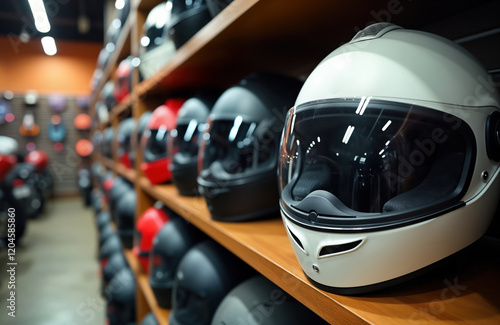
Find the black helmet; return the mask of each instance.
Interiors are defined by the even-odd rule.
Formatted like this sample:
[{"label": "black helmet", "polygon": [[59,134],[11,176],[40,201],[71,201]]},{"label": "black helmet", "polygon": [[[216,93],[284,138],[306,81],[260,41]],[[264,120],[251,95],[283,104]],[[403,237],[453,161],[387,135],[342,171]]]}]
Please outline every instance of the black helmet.
[{"label": "black helmet", "polygon": [[129,159],[132,166],[135,166],[135,162],[137,155],[137,151],[139,150],[141,141],[142,135],[148,123],[152,113],[151,111],[147,111],[141,115],[137,124],[136,125],[136,132],[132,134],[132,136],[130,139],[130,146]]},{"label": "black helmet", "polygon": [[117,105],[116,98],[115,100],[114,92],[115,84],[110,79],[104,86],[101,93],[101,97],[103,98],[108,109],[110,111],[113,107]]},{"label": "black helmet", "polygon": [[135,211],[137,198],[136,193],[133,188],[123,194],[117,204],[117,225],[118,233],[122,242],[123,246],[128,249],[132,249],[133,245],[133,241],[135,224]]},{"label": "black helmet", "polygon": [[124,268],[117,274],[113,278],[105,290],[105,295],[107,299],[107,319],[109,325],[128,325],[135,324],[135,280],[133,272],[129,268]]},{"label": "black helmet", "polygon": [[78,171],[78,187],[85,206],[90,206],[91,204],[92,181],[92,180],[90,176],[90,171],[87,169],[83,168]]},{"label": "black helmet", "polygon": [[114,181],[110,191],[109,200],[109,208],[113,222],[117,223],[117,210],[116,208],[119,201],[125,193],[129,191],[133,188],[131,184],[125,179],[121,177],[117,177]]},{"label": "black helmet", "polygon": [[109,223],[107,224],[105,224],[99,233],[99,247],[101,248],[107,240],[108,239],[115,234],[115,232]]},{"label": "black helmet", "polygon": [[101,212],[103,209],[103,199],[104,195],[102,191],[100,189],[96,189],[94,188],[91,193],[91,205],[93,209],[96,214]]},{"label": "black helmet", "polygon": [[218,307],[212,320],[212,325],[246,324],[277,325],[328,324],[307,308],[263,276],[259,275],[245,281],[237,286],[227,294]]},{"label": "black helmet", "polygon": [[209,117],[209,127],[203,135],[200,150],[200,174],[197,180],[200,187],[200,193],[204,196],[213,219],[224,221],[239,221],[265,217],[274,213],[278,215],[279,208],[278,203],[279,198],[276,173],[280,138],[286,110],[292,105],[301,85],[297,80],[286,77],[266,74],[254,74],[245,78],[238,84],[225,91],[216,102]]},{"label": "black helmet", "polygon": [[178,112],[176,128],[170,132],[170,136],[168,145],[168,149],[171,162],[172,179],[180,194],[186,196],[192,196],[199,195],[198,190],[198,185],[196,179],[198,175],[197,164],[197,160],[200,136],[207,126],[206,121],[215,100],[198,97],[193,97],[186,101]]},{"label": "black helmet", "polygon": [[150,256],[150,267],[149,282],[159,306],[165,308],[171,308],[171,303],[172,289],[175,276],[175,272],[182,258],[188,250],[203,238],[202,233],[196,228],[180,218],[176,218],[169,220],[158,233],[153,241],[153,245]]},{"label": "black helmet", "polygon": [[153,313],[149,313],[149,314],[145,316],[141,322],[141,325],[158,325],[158,320],[157,322],[156,318]]},{"label": "black helmet", "polygon": [[103,165],[99,162],[95,161],[97,162],[92,163],[91,167],[91,171],[92,177],[96,179],[100,179],[105,171],[105,169]]},{"label": "black helmet", "polygon": [[228,6],[233,0],[207,0],[207,5],[211,15],[213,17],[217,16],[220,12]]},{"label": "black helmet", "polygon": [[111,256],[108,260],[108,262],[104,268],[102,274],[102,280],[103,295],[105,289],[114,276],[118,274],[121,270],[125,268],[130,268],[122,252],[121,251],[113,254]]},{"label": "black helmet", "polygon": [[141,55],[154,49],[160,45],[164,42],[166,37],[165,33],[165,29],[170,20],[172,4],[167,4],[167,2],[162,2],[155,7],[150,11],[144,24],[142,30],[142,34],[140,42],[141,48]]},{"label": "black helmet", "polygon": [[102,152],[100,153],[106,157],[111,159],[112,157],[112,144],[114,136],[114,132],[113,128],[109,127],[104,130],[103,139],[103,143],[101,147]]},{"label": "black helmet", "polygon": [[112,52],[115,50],[115,45],[119,37],[123,24],[119,18],[114,18],[109,25],[106,31],[104,38],[104,42],[105,46],[104,49],[109,52],[108,57],[105,61],[103,59],[99,60],[98,58],[98,67],[104,70],[107,64]]},{"label": "black helmet", "polygon": [[188,251],[182,259],[177,270],[173,288],[172,299],[172,308],[169,318],[169,325],[189,325],[193,324],[202,325],[210,324],[212,318],[216,309],[220,302],[229,291],[251,274],[249,266],[214,241],[206,241],[196,245]]},{"label": "black helmet", "polygon": [[172,5],[171,20],[167,28],[168,35],[171,37],[175,44],[176,48],[180,47],[185,43],[211,20],[211,16],[206,5],[206,0],[194,0],[190,1],[180,0],[171,0]]},{"label": "black helmet", "polygon": [[130,117],[122,121],[119,126],[118,131],[117,137],[118,145],[118,157],[121,163],[126,167],[131,168],[132,166],[129,154],[130,154],[130,140],[133,133],[136,127],[136,123],[134,118]]},{"label": "black helmet", "polygon": [[96,220],[96,224],[99,232],[103,230],[105,226],[110,224],[111,218],[111,217],[108,211],[101,211],[101,212],[97,214]]},{"label": "black helmet", "polygon": [[120,240],[120,239],[116,234],[112,234],[108,239],[106,239],[102,246],[100,250],[99,257],[101,265],[101,272],[102,272],[108,263],[111,256],[116,253],[121,253],[122,251],[122,246]]}]

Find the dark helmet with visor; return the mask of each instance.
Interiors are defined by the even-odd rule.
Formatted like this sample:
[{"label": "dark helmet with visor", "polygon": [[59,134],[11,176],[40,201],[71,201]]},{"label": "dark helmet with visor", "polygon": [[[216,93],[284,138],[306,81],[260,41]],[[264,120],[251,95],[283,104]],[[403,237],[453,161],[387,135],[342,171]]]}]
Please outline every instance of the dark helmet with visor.
[{"label": "dark helmet with visor", "polygon": [[209,127],[202,136],[202,142],[199,155],[199,175],[197,179],[200,192],[205,198],[213,219],[221,221],[235,221],[255,219],[277,214],[279,210],[278,202],[279,198],[276,172],[279,148],[279,140],[287,106],[292,104],[300,88],[300,82],[287,77],[267,74],[253,74],[245,78],[238,84],[225,91],[219,98],[214,105],[208,119]]},{"label": "dark helmet with visor", "polygon": [[249,266],[214,241],[204,241],[191,248],[182,259],[176,272],[172,296],[172,308],[169,318],[169,325],[209,325],[217,307],[227,293],[237,285],[250,276],[252,272]]},{"label": "dark helmet with visor", "polygon": [[247,324],[258,325],[305,325],[328,324],[306,307],[282,290],[265,277],[258,275],[243,282],[237,286],[227,294],[219,305],[212,320],[211,325]]},{"label": "dark helmet with visor", "polygon": [[119,126],[117,135],[118,147],[118,157],[120,161],[125,167],[130,168],[132,167],[131,161],[129,156],[131,148],[130,147],[130,140],[133,133],[136,127],[136,123],[134,118],[130,117],[122,121]]},{"label": "dark helmet with visor", "polygon": [[203,234],[196,228],[188,223],[182,218],[173,218],[163,226],[154,239],[149,261],[150,265],[149,282],[159,306],[165,308],[171,308],[171,301],[173,284],[175,277],[175,273],[181,260],[188,250],[204,238]]},{"label": "dark helmet with visor", "polygon": [[180,194],[186,196],[194,196],[199,195],[198,190],[198,184],[196,179],[198,175],[198,166],[197,168],[199,145],[202,134],[207,126],[206,122],[211,109],[215,101],[207,98],[198,97],[194,97],[187,100],[178,112],[177,123],[176,128],[171,131],[168,146],[168,152],[171,162],[172,179]]},{"label": "dark helmet with visor", "polygon": [[406,30],[391,24],[382,23],[373,25],[358,33],[353,40],[333,52],[320,63],[307,79],[296,101],[295,107],[289,111],[283,132],[279,171],[282,215],[291,243],[306,275],[317,285],[331,291],[350,294],[369,291],[389,285],[468,246],[484,234],[493,216],[500,191],[499,175],[500,145],[497,135],[500,129],[500,105],[497,94],[487,82],[488,74],[469,53],[450,41],[428,33]]}]

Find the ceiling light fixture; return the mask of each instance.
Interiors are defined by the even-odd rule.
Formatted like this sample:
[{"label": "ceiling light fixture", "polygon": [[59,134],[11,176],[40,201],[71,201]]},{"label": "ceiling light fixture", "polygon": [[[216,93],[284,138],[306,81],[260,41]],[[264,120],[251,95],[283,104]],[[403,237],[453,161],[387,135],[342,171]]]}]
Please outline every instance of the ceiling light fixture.
[{"label": "ceiling light fixture", "polygon": [[43,1],[44,0],[28,0],[34,19],[36,29],[40,32],[45,33],[49,32],[51,28],[46,11]]},{"label": "ceiling light fixture", "polygon": [[41,39],[41,40],[44,51],[47,55],[52,56],[56,54],[57,53],[57,49],[55,41],[53,37],[49,36],[46,36]]}]

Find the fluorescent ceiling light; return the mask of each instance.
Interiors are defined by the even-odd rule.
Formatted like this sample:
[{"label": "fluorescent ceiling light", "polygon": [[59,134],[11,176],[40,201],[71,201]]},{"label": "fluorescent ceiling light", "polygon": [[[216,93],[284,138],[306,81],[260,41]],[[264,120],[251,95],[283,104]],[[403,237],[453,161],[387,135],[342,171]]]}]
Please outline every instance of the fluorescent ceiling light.
[{"label": "fluorescent ceiling light", "polygon": [[51,28],[46,11],[43,1],[44,0],[28,0],[32,13],[34,18],[35,26],[39,32],[44,33],[45,33],[49,32]]},{"label": "fluorescent ceiling light", "polygon": [[57,49],[54,38],[50,36],[46,36],[41,39],[41,40],[44,51],[47,55],[51,56],[56,54],[57,53]]}]

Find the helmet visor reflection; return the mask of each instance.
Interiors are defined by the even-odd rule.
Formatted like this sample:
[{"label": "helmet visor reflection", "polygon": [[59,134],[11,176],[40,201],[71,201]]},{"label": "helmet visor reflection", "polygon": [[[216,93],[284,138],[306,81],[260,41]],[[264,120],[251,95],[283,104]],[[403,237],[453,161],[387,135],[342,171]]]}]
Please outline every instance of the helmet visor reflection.
[{"label": "helmet visor reflection", "polygon": [[310,208],[308,204],[300,204],[314,192],[321,196],[324,190],[333,209],[325,205],[316,212],[324,215],[356,217],[413,210],[437,205],[443,202],[458,201],[468,185],[467,180],[473,162],[475,149],[473,133],[468,125],[457,117],[432,109],[417,106],[364,98],[358,99],[329,100],[306,103],[290,110],[284,130],[281,146],[280,169],[280,187],[285,204],[303,210]]}]

